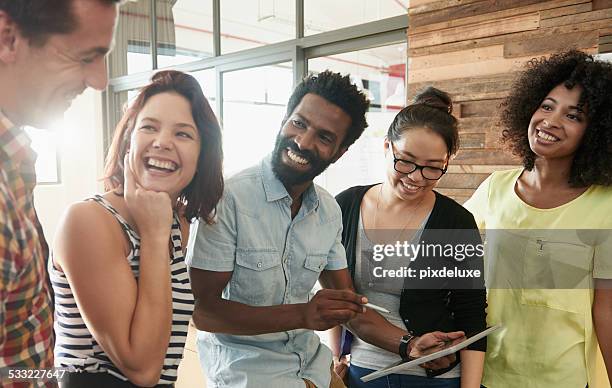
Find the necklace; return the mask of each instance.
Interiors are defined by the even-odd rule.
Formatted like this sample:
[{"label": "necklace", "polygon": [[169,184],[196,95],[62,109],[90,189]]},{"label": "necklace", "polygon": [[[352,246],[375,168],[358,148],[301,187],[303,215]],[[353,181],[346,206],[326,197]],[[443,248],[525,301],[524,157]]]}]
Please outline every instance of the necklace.
[{"label": "necklace", "polygon": [[[425,196],[423,196],[416,205],[411,209],[415,210],[409,216],[407,221],[399,232],[396,236],[392,241],[399,241],[399,239],[406,229],[414,217],[415,213],[417,208],[418,209],[425,198]],[[374,229],[378,232],[378,221],[377,223],[378,216],[379,206],[382,193],[383,184],[381,184],[378,194],[376,204],[374,219]]]}]

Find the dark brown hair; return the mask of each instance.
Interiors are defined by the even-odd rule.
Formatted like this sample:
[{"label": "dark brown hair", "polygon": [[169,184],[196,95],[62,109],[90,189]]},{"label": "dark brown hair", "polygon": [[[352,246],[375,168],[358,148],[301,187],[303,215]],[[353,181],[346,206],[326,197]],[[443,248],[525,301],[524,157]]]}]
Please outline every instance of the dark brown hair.
[{"label": "dark brown hair", "polygon": [[[77,27],[77,21],[72,8],[75,1],[83,1],[81,0],[0,0],[0,10],[6,12],[11,19],[18,27],[21,34],[32,42],[32,44],[39,46],[44,44],[49,35],[54,34],[67,34],[73,32]],[[119,4],[125,0],[98,0],[99,2],[110,5]]]},{"label": "dark brown hair", "polygon": [[206,223],[211,223],[215,213],[216,206],[223,193],[224,182],[222,172],[222,162],[223,158],[221,129],[215,116],[196,79],[190,75],[177,71],[170,70],[157,72],[152,78],[151,83],[141,89],[138,96],[126,111],[123,117],[117,126],[107,156],[104,181],[105,189],[109,191],[122,187],[124,180],[123,163],[124,157],[129,147],[131,135],[134,129],[137,116],[151,97],[164,92],[176,93],[187,99],[191,106],[191,112],[200,136],[200,153],[198,158],[196,172],[192,180],[184,190],[180,193],[178,201],[184,205],[184,216],[191,221],[196,218],[202,218]]},{"label": "dark brown hair", "polygon": [[574,187],[584,187],[593,184],[612,186],[612,63],[596,60],[592,56],[577,50],[569,50],[549,57],[535,58],[527,62],[525,68],[516,79],[509,94],[502,104],[500,118],[503,129],[502,140],[511,151],[522,160],[523,166],[528,170],[532,170],[537,156],[530,148],[528,136],[528,129],[532,117],[550,91],[557,86],[562,84],[569,89],[579,85],[582,89],[580,104],[585,105],[588,124],[580,145],[575,153],[570,173],[569,184]]},{"label": "dark brown hair", "polygon": [[456,118],[452,114],[452,101],[450,97],[447,93],[433,87],[429,86],[417,94],[414,98],[411,104],[404,108],[396,115],[387,132],[387,138],[391,141],[397,141],[404,131],[414,128],[427,128],[441,136],[445,142],[448,156],[454,155],[457,151],[459,147],[458,123]]}]

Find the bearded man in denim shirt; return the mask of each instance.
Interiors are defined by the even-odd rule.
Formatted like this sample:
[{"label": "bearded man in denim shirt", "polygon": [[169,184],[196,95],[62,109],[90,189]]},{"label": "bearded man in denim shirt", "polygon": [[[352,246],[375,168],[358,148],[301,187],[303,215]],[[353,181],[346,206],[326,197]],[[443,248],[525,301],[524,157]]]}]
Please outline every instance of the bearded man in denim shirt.
[{"label": "bearded man in denim shirt", "polygon": [[[312,183],[313,179],[341,157],[367,126],[365,116],[369,103],[347,76],[326,71],[314,76],[310,76],[297,86],[290,98],[273,153],[258,164],[239,173],[227,181],[223,197],[217,208],[216,221],[210,225],[202,221],[192,226],[187,258],[196,304],[193,318],[198,330],[198,345],[201,364],[208,379],[208,387],[228,387],[249,388],[274,387],[291,388],[344,386],[330,368],[332,361],[331,351],[321,343],[314,330],[326,330],[364,315],[366,299],[354,293],[341,240],[342,223],[340,209],[331,194]],[[309,294],[318,279],[324,288],[311,298]],[[425,342],[436,340],[426,336],[419,338]]]}]

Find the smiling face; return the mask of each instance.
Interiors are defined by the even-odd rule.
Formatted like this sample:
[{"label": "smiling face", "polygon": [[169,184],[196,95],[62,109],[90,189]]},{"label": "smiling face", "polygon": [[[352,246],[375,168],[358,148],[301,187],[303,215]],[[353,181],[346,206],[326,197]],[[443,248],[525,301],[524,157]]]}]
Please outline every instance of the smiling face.
[{"label": "smiling face", "polygon": [[577,85],[570,89],[561,84],[551,90],[534,113],[529,124],[528,135],[531,150],[539,157],[550,159],[573,157],[581,142],[588,125],[586,106],[580,106],[580,99],[583,88]]},{"label": "smiling face", "polygon": [[40,48],[16,32],[11,47],[3,41],[2,59],[11,78],[3,81],[13,101],[3,101],[3,107],[11,119],[17,123],[30,125],[44,128],[54,121],[60,118],[70,105],[73,99],[89,87],[102,91],[107,85],[107,73],[105,63],[105,57],[111,46],[117,14],[117,6],[94,0],[73,0],[72,7],[78,27],[72,32],[67,34],[52,34]]},{"label": "smiling face", "polygon": [[136,118],[135,126],[131,136],[129,160],[137,182],[146,189],[161,192],[167,192],[174,201],[193,179],[196,172],[201,145],[199,132],[193,118],[189,101],[181,95],[170,92],[163,92],[149,98]]},{"label": "smiling face", "polygon": [[394,167],[394,153],[396,158],[415,163],[419,165],[444,169],[448,162],[448,150],[444,139],[436,133],[426,128],[412,128],[403,131],[399,139],[391,142],[387,138],[384,143],[385,151],[387,180],[395,195],[402,200],[419,201],[433,189],[438,181],[425,179],[419,169],[407,174],[397,172]]},{"label": "smiling face", "polygon": [[307,93],[284,123],[277,137],[272,161],[273,171],[285,186],[293,186],[311,181],[342,155],[347,150],[342,145],[351,123],[350,116],[340,108],[319,95]]}]

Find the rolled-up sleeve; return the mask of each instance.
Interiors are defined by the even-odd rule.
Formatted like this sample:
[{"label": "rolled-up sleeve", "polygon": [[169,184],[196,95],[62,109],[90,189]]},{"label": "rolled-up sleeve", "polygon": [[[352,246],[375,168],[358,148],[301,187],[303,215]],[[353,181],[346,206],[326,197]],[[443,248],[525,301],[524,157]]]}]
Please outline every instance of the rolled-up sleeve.
[{"label": "rolled-up sleeve", "polygon": [[208,224],[201,219],[196,221],[191,225],[189,242],[187,251],[186,262],[188,267],[197,269],[221,272],[230,272],[234,270],[237,235],[235,203],[230,192],[226,190],[222,198],[217,206],[217,210],[214,222],[212,224]]}]

